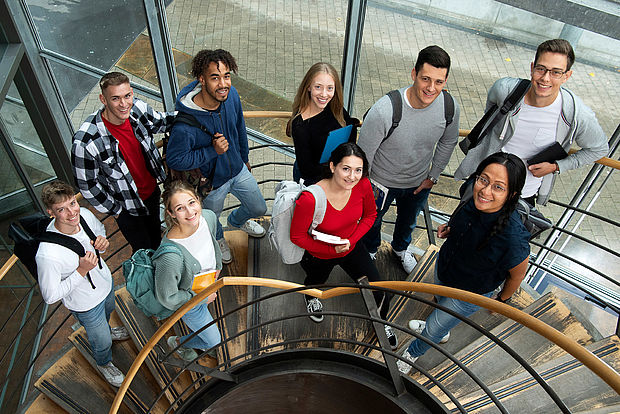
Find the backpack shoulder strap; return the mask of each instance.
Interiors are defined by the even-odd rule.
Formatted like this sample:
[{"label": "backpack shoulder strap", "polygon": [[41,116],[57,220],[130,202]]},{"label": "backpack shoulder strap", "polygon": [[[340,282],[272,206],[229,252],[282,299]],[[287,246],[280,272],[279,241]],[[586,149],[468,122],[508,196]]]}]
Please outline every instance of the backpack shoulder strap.
[{"label": "backpack shoulder strap", "polygon": [[391,102],[393,111],[392,112],[392,124],[388,132],[384,138],[381,143],[385,142],[389,138],[393,132],[398,126],[402,118],[402,99],[401,94],[399,90],[391,90],[387,95]]},{"label": "backpack shoulder strap", "polygon": [[442,92],[444,96],[444,115],[446,123],[446,128],[453,122],[454,114],[455,110],[454,99],[449,92],[442,88]]},{"label": "backpack shoulder strap", "polygon": [[184,112],[178,111],[176,117],[175,115],[174,123],[181,122],[201,130],[209,136],[209,137],[213,137],[214,134],[212,133],[192,115]]},{"label": "backpack shoulder strap", "polygon": [[162,243],[153,254],[152,259],[155,259],[166,253],[175,253],[182,257],[183,259],[183,255],[180,249],[173,243]]},{"label": "backpack shoulder strap", "polygon": [[313,219],[312,224],[309,230],[313,230],[323,221],[325,214],[327,206],[327,202],[326,195],[323,189],[317,184],[313,184],[305,188],[304,191],[309,191],[314,197],[315,201],[315,205]]},{"label": "backpack shoulder strap", "polygon": [[[80,224],[90,240],[95,241],[97,237],[92,230],[91,230],[83,216],[80,213]],[[95,249],[95,253],[98,259],[98,265],[100,269],[104,268],[102,266],[100,254],[99,250]]]},{"label": "backpack shoulder strap", "polygon": [[520,102],[529,88],[531,81],[527,79],[520,79],[519,82],[507,97],[504,101],[500,110],[500,114],[504,115],[514,108],[518,102]]},{"label": "backpack shoulder strap", "polygon": [[72,251],[82,258],[85,254],[85,250],[81,243],[73,237],[55,232],[46,231],[36,236],[36,240],[40,242],[46,242],[60,245]]}]

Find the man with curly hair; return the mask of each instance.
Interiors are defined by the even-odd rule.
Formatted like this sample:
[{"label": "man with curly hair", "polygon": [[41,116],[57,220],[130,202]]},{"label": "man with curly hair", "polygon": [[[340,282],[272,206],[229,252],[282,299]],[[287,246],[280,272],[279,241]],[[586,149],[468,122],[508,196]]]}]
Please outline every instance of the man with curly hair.
[{"label": "man with curly hair", "polygon": [[[241,229],[253,237],[263,237],[266,233],[263,227],[252,219],[265,214],[266,204],[256,180],[250,172],[248,139],[239,94],[231,83],[231,73],[236,73],[238,68],[235,59],[227,50],[203,50],[197,53],[192,62],[192,73],[196,80],[184,87],[177,97],[176,106],[177,111],[193,116],[201,125],[201,129],[182,122],[177,122],[172,129],[166,157],[169,167],[174,170],[187,171],[199,168],[204,177],[213,177],[213,189],[203,201],[203,207],[214,211],[219,218],[224,206],[225,199],[228,193],[233,194],[242,204],[229,214],[227,221],[229,226]],[[216,238],[221,250],[223,263],[232,262],[232,254],[223,236],[222,224],[218,222]]]}]

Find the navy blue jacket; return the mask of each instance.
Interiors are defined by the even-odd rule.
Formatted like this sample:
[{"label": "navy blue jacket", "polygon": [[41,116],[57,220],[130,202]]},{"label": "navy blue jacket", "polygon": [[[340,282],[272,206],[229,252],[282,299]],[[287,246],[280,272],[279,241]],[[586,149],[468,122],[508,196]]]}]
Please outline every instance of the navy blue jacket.
[{"label": "navy blue jacket", "polygon": [[192,115],[213,134],[222,133],[229,143],[229,148],[224,154],[218,155],[212,144],[212,138],[199,129],[181,122],[175,123],[170,134],[170,140],[167,147],[166,161],[171,169],[185,171],[200,168],[205,178],[209,176],[213,168],[215,168],[213,183],[214,188],[219,187],[239,173],[248,159],[249,150],[245,124],[239,95],[235,88],[231,86],[227,99],[214,111],[200,110],[189,108],[181,102],[182,98],[193,90],[199,82],[194,81],[181,90],[177,97],[176,104],[177,111]]}]

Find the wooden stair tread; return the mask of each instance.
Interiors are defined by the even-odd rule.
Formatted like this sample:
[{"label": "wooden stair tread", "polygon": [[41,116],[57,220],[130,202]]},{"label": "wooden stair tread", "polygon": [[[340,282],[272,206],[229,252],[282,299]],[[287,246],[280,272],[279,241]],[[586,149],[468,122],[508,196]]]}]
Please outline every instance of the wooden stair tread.
[{"label": "wooden stair tread", "polygon": [[[458,359],[471,369],[482,381],[488,385],[501,381],[514,375],[524,370],[519,364],[488,338],[481,337],[455,354]],[[540,365],[563,354],[563,350],[532,331],[511,320],[507,320],[493,329],[492,333],[523,357],[531,365]],[[586,345],[592,342],[592,338],[564,305],[551,294],[547,294],[523,310],[582,344]],[[432,373],[457,396],[466,395],[479,389],[475,383],[451,361],[447,361],[432,369]],[[423,384],[427,385],[428,381],[422,380]],[[417,378],[419,373],[413,377]]]},{"label": "wooden stair tread", "polygon": [[[116,394],[116,390],[107,383],[103,378],[84,358],[77,349],[72,348],[57,361],[36,381],[35,386],[38,390],[45,394],[57,404],[69,413],[88,414],[107,413]],[[118,412],[127,414],[132,412],[123,402]]]},{"label": "wooden stair tread", "polygon": [[[155,401],[160,390],[159,386],[152,375],[146,367],[142,366],[133,380],[125,397],[125,403],[136,413],[146,412]],[[115,366],[122,372],[126,374],[129,370],[138,353],[138,351],[131,340],[113,342],[112,349],[112,360]],[[92,350],[88,342],[86,333],[83,326],[71,335],[69,339],[91,366],[96,370],[96,363],[92,356]],[[152,413],[163,413],[169,406],[168,402],[161,399],[152,408]]]},{"label": "wooden stair tread", "polygon": [[50,398],[41,392],[36,398],[24,412],[24,414],[66,414],[67,412]]},{"label": "wooden stair tread", "polygon": [[[570,355],[565,354],[555,359],[535,367],[536,371],[542,376],[572,412],[592,410],[620,404],[620,396],[590,370]],[[549,412],[557,410],[557,406],[532,377],[526,372],[522,372],[490,387],[509,412]],[[588,345],[586,348],[614,369],[620,372],[620,341],[616,335]],[[466,409],[471,409],[481,413],[496,412],[495,406],[486,395],[481,392],[477,392],[460,398]]]}]

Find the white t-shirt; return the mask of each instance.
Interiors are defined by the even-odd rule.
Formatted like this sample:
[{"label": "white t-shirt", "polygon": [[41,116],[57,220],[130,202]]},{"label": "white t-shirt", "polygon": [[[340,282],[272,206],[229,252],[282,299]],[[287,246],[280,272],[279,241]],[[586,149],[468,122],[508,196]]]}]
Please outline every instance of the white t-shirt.
[{"label": "white t-shirt", "polygon": [[204,217],[201,216],[198,228],[193,234],[186,238],[178,239],[169,238],[170,240],[180,244],[187,249],[192,256],[200,263],[201,268],[201,272],[216,269],[216,261],[215,252],[209,228]]},{"label": "white t-shirt", "polygon": [[[89,273],[96,289],[93,289],[88,279],[77,272],[79,264],[79,256],[70,249],[54,243],[41,242],[35,258],[37,264],[39,284],[44,301],[49,304],[62,300],[64,306],[70,310],[80,312],[92,309],[106,298],[112,287],[112,278],[110,270],[101,257],[102,270],[97,264]],[[105,236],[105,229],[102,223],[87,209],[81,208],[80,213],[96,236]],[[68,236],[75,238],[81,243],[85,250],[94,252],[94,248],[91,244],[88,236],[81,227],[79,232]],[[54,225],[55,219],[46,227],[48,231],[60,233]]]},{"label": "white t-shirt", "polygon": [[[520,157],[527,166],[527,160],[531,158],[550,146],[554,144],[556,135],[557,125],[561,110],[562,104],[562,98],[560,93],[553,103],[545,107],[537,107],[531,106],[523,102],[521,106],[518,120],[516,125],[514,134],[510,140],[502,149],[503,152],[512,153]],[[528,170],[524,187],[522,191],[522,197],[526,198],[535,195],[542,182],[542,177],[536,177]]]}]

